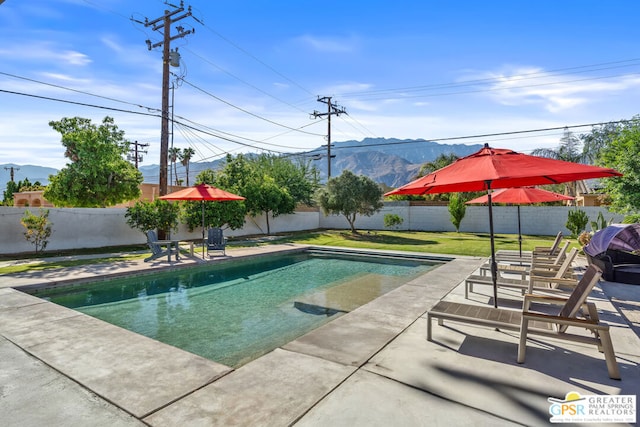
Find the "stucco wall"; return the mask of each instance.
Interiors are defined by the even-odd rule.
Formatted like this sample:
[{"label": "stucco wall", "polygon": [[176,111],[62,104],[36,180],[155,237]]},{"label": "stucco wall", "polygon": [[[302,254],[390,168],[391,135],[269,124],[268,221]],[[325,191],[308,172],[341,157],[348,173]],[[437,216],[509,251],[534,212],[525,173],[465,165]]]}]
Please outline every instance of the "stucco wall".
[{"label": "stucco wall", "polygon": [[[126,225],[124,215],[127,209],[121,208],[91,209],[87,208],[49,208],[49,218],[54,227],[46,250],[54,250],[126,245],[146,242],[144,234]],[[388,202],[380,212],[370,217],[358,216],[356,220],[356,229],[385,230],[383,218],[387,214],[398,214],[405,221],[396,229],[405,230],[454,231],[447,206],[409,206],[409,202]],[[568,235],[569,231],[565,228],[567,214],[571,207],[521,206],[522,233],[534,235],[555,235],[559,230]],[[30,208],[0,207],[0,254],[32,252],[35,248],[24,239],[24,227],[19,223],[26,209],[37,215],[39,209]],[[305,211],[270,219],[271,233],[276,233],[323,228],[332,229],[349,229],[349,224],[343,216],[324,216],[321,212]],[[460,231],[485,233],[489,231],[488,210],[487,206],[468,206]],[[495,233],[517,234],[517,207],[498,206],[493,209]],[[227,236],[266,234],[266,221],[264,215],[254,218],[248,217],[245,226],[239,230],[224,230]],[[594,221],[600,211],[608,219],[613,217],[615,222],[621,222],[622,216],[609,213],[605,207],[580,207]],[[203,232],[198,228],[191,233],[183,226],[171,237],[185,240],[201,238]]]}]

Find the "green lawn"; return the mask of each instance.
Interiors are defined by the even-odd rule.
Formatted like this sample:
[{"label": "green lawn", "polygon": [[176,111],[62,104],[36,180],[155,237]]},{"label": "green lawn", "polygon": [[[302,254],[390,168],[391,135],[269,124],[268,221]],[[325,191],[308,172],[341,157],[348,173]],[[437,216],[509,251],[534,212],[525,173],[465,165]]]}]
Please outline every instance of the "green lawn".
[{"label": "green lawn", "polygon": [[[250,238],[231,238],[229,244],[229,250],[232,251],[234,247],[256,246],[283,243],[294,243],[326,246],[349,247],[363,249],[380,249],[455,255],[490,256],[490,239],[488,234],[472,233],[406,231],[361,231],[356,234],[343,230],[323,230],[321,231],[289,233],[285,235],[272,236],[272,239]],[[35,257],[21,256],[23,264],[0,267],[0,274],[5,274],[68,267],[98,263],[115,262],[146,257],[148,254],[134,254],[121,257],[110,256],[115,252],[125,253],[134,250],[146,250],[146,246],[133,246],[129,247],[93,249],[48,253]],[[530,250],[537,246],[549,247],[556,236],[523,236],[523,251]],[[518,235],[500,234],[495,237],[496,250],[505,249],[518,250]],[[106,256],[89,259],[76,259],[48,262],[46,257],[69,256],[84,254],[102,254]],[[572,246],[580,247],[574,238]],[[12,257],[3,256],[1,260],[8,260]],[[37,263],[28,263],[28,261],[37,261]]]},{"label": "green lawn", "polygon": [[[356,234],[341,230],[327,230],[321,231],[295,234],[289,237],[285,237],[273,243],[280,243],[287,242],[314,245],[348,247],[368,249],[381,249],[456,255],[485,256],[490,256],[490,238],[489,234],[471,233],[441,232],[402,231],[384,231],[360,232]],[[530,250],[537,246],[551,246],[556,236],[523,236],[523,251]],[[518,249],[518,235],[495,235],[495,251],[502,249]],[[574,245],[578,245],[576,240]]]}]

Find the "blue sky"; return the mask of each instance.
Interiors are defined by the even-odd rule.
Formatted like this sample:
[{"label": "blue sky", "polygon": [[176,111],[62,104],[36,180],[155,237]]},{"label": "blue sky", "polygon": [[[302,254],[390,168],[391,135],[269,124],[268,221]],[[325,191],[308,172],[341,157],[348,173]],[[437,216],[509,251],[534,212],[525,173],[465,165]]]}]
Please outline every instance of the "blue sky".
[{"label": "blue sky", "polygon": [[[584,0],[492,1],[333,1],[314,2],[253,0],[215,1],[195,0],[189,3],[198,22],[189,16],[179,22],[186,30],[194,28],[196,33],[171,42],[182,57],[181,66],[171,70],[185,79],[176,83],[174,146],[197,151],[192,161],[213,160],[230,153],[266,150],[277,152],[305,151],[326,144],[327,121],[309,117],[314,110],[325,112],[327,107],[316,98],[329,96],[349,114],[332,117],[332,141],[359,140],[368,137],[432,139],[448,143],[484,143],[525,152],[540,147],[557,147],[563,130],[455,140],[449,138],[571,126],[631,118],[639,112],[640,78],[639,27],[640,1],[622,0],[608,2]],[[6,0],[0,4],[0,163],[32,164],[61,168],[66,164],[59,136],[47,122],[73,116],[87,117],[97,122],[111,115],[129,140],[151,144],[142,165],[159,163],[161,87],[161,50],[148,50],[144,40],[160,41],[161,34],[132,20],[156,19],[172,7],[159,0]],[[101,108],[42,99],[35,96],[105,107]],[[590,131],[589,127],[571,129],[577,134]]]}]

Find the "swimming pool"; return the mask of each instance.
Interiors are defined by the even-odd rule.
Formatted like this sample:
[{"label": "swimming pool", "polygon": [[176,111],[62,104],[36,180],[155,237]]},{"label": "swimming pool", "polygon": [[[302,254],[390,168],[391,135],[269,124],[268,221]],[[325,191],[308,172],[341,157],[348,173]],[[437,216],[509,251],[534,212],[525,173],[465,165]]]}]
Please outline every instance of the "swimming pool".
[{"label": "swimming pool", "polygon": [[388,292],[433,268],[439,263],[427,260],[306,251],[293,254],[267,256],[232,262],[218,262],[201,267],[87,284],[61,289],[39,290],[35,295],[154,339],[233,367],[238,367]]}]

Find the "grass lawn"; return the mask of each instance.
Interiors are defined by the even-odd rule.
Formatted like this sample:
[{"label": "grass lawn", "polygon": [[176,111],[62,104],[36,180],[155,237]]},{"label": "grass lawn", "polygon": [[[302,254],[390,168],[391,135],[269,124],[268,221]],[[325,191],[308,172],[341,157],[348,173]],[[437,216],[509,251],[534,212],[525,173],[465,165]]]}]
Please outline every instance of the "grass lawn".
[{"label": "grass lawn", "polygon": [[[297,232],[273,236],[269,239],[263,239],[261,235],[254,238],[230,238],[228,248],[231,252],[234,247],[243,247],[285,243],[294,243],[325,246],[348,247],[363,249],[380,249],[441,254],[478,256],[487,257],[491,255],[489,234],[475,233],[405,231],[359,231],[356,235],[347,230],[322,230],[309,232]],[[98,248],[69,251],[48,252],[37,257],[35,255],[18,257],[25,262],[6,266],[0,266],[0,274],[6,274],[77,266],[145,258],[148,255],[146,245],[137,246]],[[523,251],[531,250],[537,246],[549,247],[556,236],[523,236]],[[502,249],[518,250],[518,235],[501,234],[495,236],[495,251]],[[114,257],[113,253],[126,253],[132,251],[142,251],[146,253]],[[74,255],[87,255],[94,254],[99,256],[87,259],[74,258]],[[47,261],[47,257],[70,257],[66,260]],[[17,257],[3,256],[0,260],[15,260]],[[575,238],[571,246],[580,247]],[[196,253],[200,249],[196,245]]]},{"label": "grass lawn", "polygon": [[[305,244],[328,246],[349,247],[367,249],[381,249],[442,254],[478,256],[491,256],[490,235],[479,233],[434,232],[410,231],[362,231],[356,234],[343,230],[324,230],[286,236],[273,243],[280,243],[287,242]],[[550,247],[556,236],[523,236],[523,251],[531,250],[536,246]],[[494,237],[496,251],[502,249],[518,250],[518,235],[507,235],[501,234]],[[573,244],[580,248],[578,242],[574,240]]]}]

